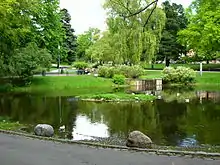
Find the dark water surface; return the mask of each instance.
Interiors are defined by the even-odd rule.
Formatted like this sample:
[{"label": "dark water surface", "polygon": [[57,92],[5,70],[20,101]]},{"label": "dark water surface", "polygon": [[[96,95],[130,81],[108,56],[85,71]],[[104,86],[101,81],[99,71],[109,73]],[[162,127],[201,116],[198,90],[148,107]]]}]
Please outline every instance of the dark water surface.
[{"label": "dark water surface", "polygon": [[76,100],[74,97],[49,97],[40,95],[28,94],[8,94],[0,95],[0,116],[9,117],[14,121],[18,121],[21,123],[33,125],[40,123],[47,123],[52,125],[57,132],[60,127],[65,126],[65,132],[61,136],[74,140],[110,140],[114,144],[123,144],[124,140],[130,131],[139,130],[150,136],[155,143],[159,145],[184,146],[209,145],[220,145],[220,92],[191,91],[186,93],[177,93],[170,91],[160,93],[161,98],[152,102],[138,103],[139,102],[127,103],[105,103],[85,102]]}]

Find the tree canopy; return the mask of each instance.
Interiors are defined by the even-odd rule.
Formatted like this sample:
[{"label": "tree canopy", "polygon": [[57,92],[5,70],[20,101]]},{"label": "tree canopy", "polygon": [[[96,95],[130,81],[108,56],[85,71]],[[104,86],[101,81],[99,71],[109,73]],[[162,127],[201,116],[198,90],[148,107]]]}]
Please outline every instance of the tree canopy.
[{"label": "tree canopy", "polygon": [[[144,0],[135,1],[125,0],[106,0],[104,7],[107,11],[107,18],[106,22],[108,27],[106,32],[103,35],[100,41],[96,43],[89,51],[90,54],[101,61],[107,61],[111,60],[115,63],[119,63],[136,64],[142,61],[147,62],[151,61],[159,49],[159,44],[161,37],[162,30],[165,25],[165,14],[161,8],[157,8],[157,1],[152,2]],[[153,7],[149,6],[153,5]]]},{"label": "tree canopy", "polygon": [[220,43],[220,0],[194,0],[192,4],[190,6],[187,11],[187,16],[189,20],[189,24],[186,29],[183,30],[178,33],[179,35],[179,40],[183,45],[187,45],[188,49],[193,49],[199,57],[200,56],[201,56],[208,60],[209,59],[214,59],[220,56],[220,46],[219,48]]},{"label": "tree canopy", "polygon": [[64,55],[63,60],[64,60],[70,64],[76,60],[76,55],[77,41],[77,37],[74,33],[75,31],[72,27],[70,21],[71,21],[71,17],[67,9],[62,9],[61,12],[61,17],[62,27],[65,33],[65,36],[62,45],[64,50],[64,54],[66,54],[66,58]]},{"label": "tree canopy", "polygon": [[[17,71],[20,65],[22,60],[22,65],[21,69],[25,67],[32,70],[39,66],[47,61],[51,61],[49,56],[52,55],[53,59],[56,59],[58,54],[58,46],[63,40],[65,34],[62,29],[61,19],[59,11],[59,0],[1,0],[0,5],[0,20],[1,18],[0,27],[0,64],[1,73],[5,76],[19,76],[23,77],[23,71]],[[41,58],[38,53],[43,51],[46,58]],[[33,71],[28,71],[27,77],[32,75]],[[18,57],[22,59],[19,62]],[[33,65],[30,62],[37,63]],[[32,65],[30,68],[29,65]]]},{"label": "tree canopy", "polygon": [[86,51],[97,41],[99,40],[100,36],[100,30],[96,28],[92,28],[90,27],[88,31],[86,31],[82,34],[78,36],[77,41],[77,59],[80,60],[89,60],[91,59],[90,55],[86,55]]},{"label": "tree canopy", "polygon": [[182,5],[179,5],[175,3],[170,4],[170,2],[168,1],[166,1],[162,3],[163,10],[165,11],[167,20],[165,26],[164,31],[163,29],[162,37],[160,45],[159,52],[157,56],[157,60],[162,60],[166,59],[166,65],[168,66],[171,59],[176,61],[182,54],[186,54],[186,48],[185,44],[183,47],[180,43],[178,43],[177,33],[181,30],[185,29],[187,25],[187,19],[185,15],[184,9]]}]

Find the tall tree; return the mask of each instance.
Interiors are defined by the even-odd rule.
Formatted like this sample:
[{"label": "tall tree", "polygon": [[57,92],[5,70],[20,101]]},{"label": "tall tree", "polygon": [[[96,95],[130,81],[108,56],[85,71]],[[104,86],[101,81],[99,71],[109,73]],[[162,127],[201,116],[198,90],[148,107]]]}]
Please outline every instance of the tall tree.
[{"label": "tall tree", "polygon": [[[58,12],[59,6],[58,0],[1,0],[0,5],[0,16],[1,20],[0,25],[0,67],[2,76],[15,76],[23,76],[23,71],[15,71],[20,68],[16,67],[22,65],[21,70],[26,70],[22,68],[28,67],[30,71],[34,69],[42,63],[43,63],[50,58],[48,54],[50,53],[54,56],[56,56],[57,49],[58,45],[62,40],[62,31],[59,14]],[[45,58],[38,57],[39,53],[36,52],[40,52],[45,55]],[[31,64],[29,60],[33,60],[33,66],[29,67]],[[25,58],[18,61],[18,60],[17,55],[19,58]],[[28,75],[34,72],[28,71]]]},{"label": "tall tree", "polygon": [[77,41],[77,59],[80,60],[90,60],[90,57],[86,57],[86,52],[90,47],[91,46],[100,38],[100,30],[96,28],[89,28],[89,30],[84,32],[84,33],[78,36]]},{"label": "tall tree", "polygon": [[[104,6],[108,13],[107,23],[109,32],[112,37],[117,39],[117,43],[114,44],[113,48],[118,51],[119,55],[122,59],[123,63],[135,64],[141,61],[147,62],[151,61],[158,50],[162,30],[164,26],[165,22],[165,15],[163,11],[159,8],[157,8],[157,1],[139,0],[132,1],[128,0],[107,0]],[[155,5],[151,8],[148,7],[153,4]]]},{"label": "tall tree", "polygon": [[63,58],[62,56],[65,56],[64,49],[62,44],[65,36],[65,32],[62,27],[60,10],[59,9],[59,0],[37,0],[38,2],[38,6],[37,11],[34,16],[32,20],[33,20],[33,24],[36,25],[35,31],[37,42],[39,46],[40,47],[45,48],[49,50],[53,57],[53,61],[58,63],[56,64],[59,65],[59,60]]},{"label": "tall tree", "polygon": [[70,65],[73,61],[77,60],[76,59],[76,49],[77,45],[76,40],[77,39],[76,35],[74,35],[75,30],[71,27],[71,22],[70,24],[71,18],[70,14],[69,14],[67,9],[62,9],[61,12],[62,18],[61,22],[62,21],[63,26],[62,26],[65,32],[65,37],[63,41],[63,47],[67,55],[66,60]]},{"label": "tall tree", "polygon": [[196,53],[198,56],[203,57],[207,60],[211,59],[215,59],[220,56],[220,46],[219,48],[220,42],[220,0],[194,0],[190,6],[188,10],[187,15],[189,20],[189,24],[186,29],[183,30],[179,32],[179,38],[180,42],[184,45],[187,45],[188,49],[193,49]]},{"label": "tall tree", "polygon": [[165,27],[162,34],[162,40],[161,38],[160,49],[157,58],[159,60],[166,60],[166,66],[169,66],[170,60],[177,60],[180,56],[182,54],[186,54],[186,46],[182,46],[182,45],[178,43],[177,33],[181,30],[185,29],[187,25],[187,19],[185,15],[183,6],[182,5],[178,5],[175,3],[170,4],[170,2],[168,1],[166,1],[162,3],[163,9],[165,11],[167,20],[166,23]]},{"label": "tall tree", "polygon": [[117,47],[118,45],[117,49],[113,49],[113,47],[115,47],[118,42],[120,36],[111,36],[109,32],[108,31],[104,31],[106,32],[103,32],[102,36],[99,40],[89,47],[90,48],[86,50],[86,57],[89,59],[93,62],[98,62],[96,61],[102,62],[111,61],[114,63],[121,63],[121,58],[119,55],[120,46],[118,43]]}]

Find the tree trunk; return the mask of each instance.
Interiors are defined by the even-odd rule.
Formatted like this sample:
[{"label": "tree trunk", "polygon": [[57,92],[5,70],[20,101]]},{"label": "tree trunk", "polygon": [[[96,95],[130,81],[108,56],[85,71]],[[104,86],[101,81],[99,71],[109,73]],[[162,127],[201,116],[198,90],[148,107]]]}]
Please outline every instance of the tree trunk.
[{"label": "tree trunk", "polygon": [[154,69],[154,63],[151,64],[151,69]]},{"label": "tree trunk", "polygon": [[166,67],[169,67],[170,63],[170,59],[168,58],[167,57],[165,61],[166,65],[165,63]]}]

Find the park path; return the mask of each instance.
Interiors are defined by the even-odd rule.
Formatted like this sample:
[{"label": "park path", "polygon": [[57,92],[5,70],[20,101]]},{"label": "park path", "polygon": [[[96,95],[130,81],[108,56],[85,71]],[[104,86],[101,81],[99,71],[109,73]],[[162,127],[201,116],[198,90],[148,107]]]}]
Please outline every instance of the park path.
[{"label": "park path", "polygon": [[0,164],[3,165],[220,165],[220,160],[208,160],[195,158],[159,156],[146,153],[135,152],[114,150],[112,149],[101,149],[80,145],[73,145],[63,144],[46,141],[31,139],[19,136],[7,135],[0,133]]}]

